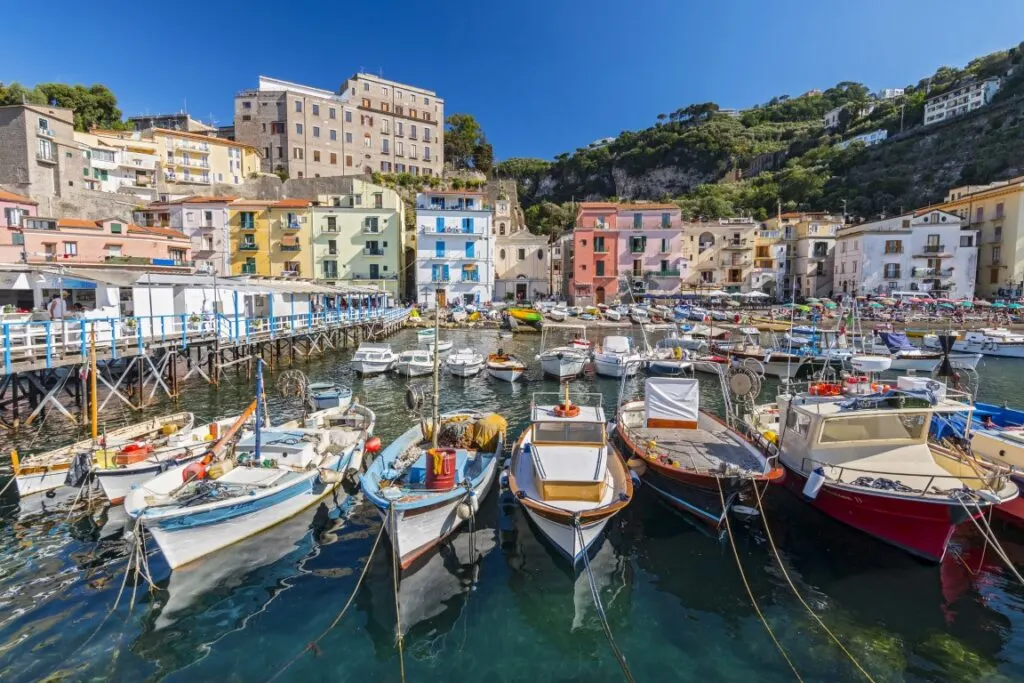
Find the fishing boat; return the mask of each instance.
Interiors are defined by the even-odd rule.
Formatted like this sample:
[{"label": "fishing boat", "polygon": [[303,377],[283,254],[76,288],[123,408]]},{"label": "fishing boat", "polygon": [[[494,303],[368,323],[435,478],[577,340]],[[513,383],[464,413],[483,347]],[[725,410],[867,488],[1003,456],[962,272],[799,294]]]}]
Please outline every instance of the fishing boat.
[{"label": "fishing boat", "polygon": [[557,322],[561,322],[565,320],[568,315],[567,309],[555,307],[549,310],[546,315],[550,319]]},{"label": "fishing boat", "polygon": [[398,358],[389,344],[363,343],[357,349],[350,362],[353,369],[362,376],[369,376],[383,373],[392,369]]},{"label": "fishing boat", "polygon": [[781,477],[783,470],[773,468],[773,458],[717,418],[700,409],[700,388],[697,379],[679,378],[649,378],[644,382],[644,398],[622,401],[616,419],[615,434],[620,438],[631,469],[662,498],[675,507],[717,528],[722,524],[732,505],[745,498],[749,499],[752,487]]},{"label": "fishing boat", "polygon": [[515,356],[511,354],[504,353],[503,349],[498,349],[497,353],[489,355],[486,362],[487,371],[490,376],[502,381],[513,383],[523,376],[526,371],[526,365]]},{"label": "fishing boat", "polygon": [[409,377],[423,376],[431,374],[433,370],[433,354],[428,351],[422,350],[407,350],[400,353],[394,366],[394,370],[397,374]]},{"label": "fishing boat", "polygon": [[428,328],[417,331],[417,342],[421,344],[431,341],[435,338],[435,330],[432,328]]},{"label": "fishing boat", "polygon": [[308,400],[311,411],[318,411],[330,409],[339,409],[343,412],[351,403],[353,399],[353,394],[350,388],[331,382],[308,383]]},{"label": "fishing boat", "polygon": [[432,353],[434,351],[434,347],[437,346],[437,350],[441,353],[444,353],[450,351],[454,345],[453,341],[449,339],[442,339],[435,341],[433,338],[424,343],[428,353]]},{"label": "fishing boat", "polygon": [[513,317],[520,321],[530,323],[539,323],[542,319],[542,315],[540,311],[532,308],[518,307],[511,307],[505,310]]},{"label": "fishing boat", "polygon": [[583,307],[579,306],[572,306],[566,309],[569,316],[574,317],[578,316],[583,313]]},{"label": "fishing boat", "polygon": [[[966,332],[954,342],[952,350],[957,352],[976,353],[988,356],[1020,358],[1024,357],[1024,335],[1012,332],[1004,328],[983,328],[978,330]],[[939,348],[938,335],[930,334],[923,338],[924,346],[931,348]]]},{"label": "fishing boat", "polygon": [[468,315],[467,311],[460,308],[456,308],[451,310],[451,318],[453,322],[459,323],[464,322],[468,319]]},{"label": "fishing boat", "polygon": [[603,313],[604,317],[610,321],[617,322],[621,320],[622,316],[621,312],[616,308],[612,307],[608,307]]},{"label": "fishing boat", "polygon": [[185,466],[207,454],[219,437],[238,421],[246,422],[250,419],[255,408],[255,403],[244,417],[232,416],[177,433],[174,438],[161,447],[156,448],[143,442],[133,442],[118,449],[107,448],[97,452],[93,471],[103,493],[112,505],[120,505],[131,490],[164,471],[173,470]]},{"label": "fishing boat", "polygon": [[757,406],[750,420],[753,431],[778,444],[780,463],[786,468],[785,484],[798,496],[828,516],[926,560],[940,562],[945,555],[949,541],[957,526],[1019,495],[1006,469],[962,457],[957,452],[928,442],[930,422],[947,414],[973,411],[968,398],[931,379],[902,376],[895,387],[851,377],[843,384],[814,383],[803,391],[793,388],[779,395],[776,403]]},{"label": "fishing boat", "polygon": [[567,383],[564,398],[558,394],[535,394],[531,406],[531,424],[522,434],[515,445],[507,471],[508,486],[525,512],[543,536],[575,566],[598,540],[609,520],[629,503],[633,495],[633,482],[627,468],[608,439],[600,394],[578,395],[578,402],[572,402]]},{"label": "fishing boat", "polygon": [[106,432],[96,439],[86,439],[55,449],[20,457],[16,451],[12,452],[12,467],[19,496],[23,498],[32,495],[52,491],[65,485],[80,486],[98,458],[100,461],[112,457],[116,459],[122,449],[134,451],[141,449],[152,450],[164,447],[175,437],[181,440],[180,434],[191,430],[194,423],[194,415],[188,411],[154,418]]},{"label": "fishing boat", "polygon": [[617,336],[606,336],[603,340],[601,346],[595,350],[594,357],[595,372],[599,375],[610,377],[634,376],[643,362],[643,357],[633,346],[629,338],[615,335]]},{"label": "fishing boat", "polygon": [[587,339],[586,330],[585,326],[578,326],[578,329],[574,333],[569,345],[573,348],[579,350],[584,351],[589,353],[592,348],[592,342]]},{"label": "fishing boat", "polygon": [[741,363],[753,362],[759,365],[765,375],[781,378],[791,378],[806,375],[823,366],[825,362],[819,362],[812,356],[762,347],[759,341],[760,331],[752,326],[738,329],[743,336],[740,341],[733,343],[718,342],[711,345],[711,350],[713,354],[737,359]]},{"label": "fishing boat", "polygon": [[672,377],[684,375],[691,371],[693,364],[690,359],[690,355],[684,341],[676,336],[670,336],[658,341],[647,355],[646,370],[652,374]]},{"label": "fishing boat", "polygon": [[540,361],[542,370],[547,375],[560,379],[576,377],[581,374],[590,358],[589,350],[575,346],[571,343],[549,348],[549,336],[559,330],[565,330],[571,332],[573,336],[573,340],[580,339],[586,340],[586,328],[581,325],[547,325],[542,328],[541,351],[535,358]]},{"label": "fishing boat", "polygon": [[636,306],[632,306],[629,311],[629,316],[632,322],[636,324],[645,324],[650,322],[650,316],[648,311],[644,308]]},{"label": "fishing boat", "polygon": [[892,358],[891,369],[895,371],[913,370],[919,372],[931,373],[939,364],[942,358],[942,352],[920,349],[912,345],[904,333],[894,332],[879,332],[877,337],[880,342],[872,347],[872,352],[888,352]]},{"label": "fishing boat", "polygon": [[[251,536],[299,513],[336,491],[345,471],[355,462],[359,462],[375,424],[374,412],[356,403],[345,414],[344,421],[335,421],[329,429],[263,428],[262,411],[257,408],[254,432],[240,440],[232,452],[225,451],[216,457],[199,460],[179,470],[165,472],[131,491],[125,499],[126,513],[154,538],[171,569],[175,569]],[[257,373],[257,395],[262,397],[262,372]],[[221,453],[220,441],[212,452]]]},{"label": "fishing boat", "polygon": [[483,369],[485,361],[483,355],[470,348],[464,348],[456,351],[447,358],[446,362],[446,366],[451,374],[460,377],[470,377],[476,375]]}]

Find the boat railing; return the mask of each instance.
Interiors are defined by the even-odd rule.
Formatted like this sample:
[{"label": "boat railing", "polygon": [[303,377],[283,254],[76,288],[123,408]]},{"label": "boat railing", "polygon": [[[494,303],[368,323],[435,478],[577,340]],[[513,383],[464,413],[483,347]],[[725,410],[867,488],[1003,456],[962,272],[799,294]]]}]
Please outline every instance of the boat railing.
[{"label": "boat railing", "polygon": [[[853,467],[820,461],[805,456],[801,461],[801,472],[807,474],[820,467],[827,480],[844,486],[873,491],[887,491],[899,493],[951,498],[957,491],[963,491],[969,482],[982,485],[978,487],[998,492],[1008,483],[1010,471],[1001,467],[993,467],[987,475],[926,474],[909,472],[893,472]],[[844,481],[844,474],[853,473],[870,478],[872,482],[881,480],[890,482],[891,488],[873,487],[869,483],[858,484],[859,476],[852,481]],[[967,460],[943,453],[932,449],[933,456],[944,458],[965,466],[970,466]],[[916,489],[903,483],[900,478],[918,480],[928,477],[924,488]],[[948,488],[937,488],[933,485],[937,482],[947,482],[952,485]]]},{"label": "boat railing", "polygon": [[[569,392],[569,398],[574,405],[589,407],[603,407],[603,395],[598,392]],[[558,405],[562,403],[566,396],[565,391],[559,392],[536,392],[532,394],[531,403],[532,407],[547,405]]]}]

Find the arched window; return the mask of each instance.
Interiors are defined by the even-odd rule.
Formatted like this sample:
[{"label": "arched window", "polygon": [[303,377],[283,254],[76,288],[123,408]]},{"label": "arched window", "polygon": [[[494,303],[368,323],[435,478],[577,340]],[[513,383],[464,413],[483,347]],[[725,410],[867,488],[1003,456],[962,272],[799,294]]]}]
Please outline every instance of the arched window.
[{"label": "arched window", "polygon": [[544,250],[539,248],[537,252],[538,260],[543,260],[544,258]]},{"label": "arched window", "polygon": [[506,257],[506,253],[505,249],[501,249],[499,253],[499,256],[501,259],[505,259]]}]

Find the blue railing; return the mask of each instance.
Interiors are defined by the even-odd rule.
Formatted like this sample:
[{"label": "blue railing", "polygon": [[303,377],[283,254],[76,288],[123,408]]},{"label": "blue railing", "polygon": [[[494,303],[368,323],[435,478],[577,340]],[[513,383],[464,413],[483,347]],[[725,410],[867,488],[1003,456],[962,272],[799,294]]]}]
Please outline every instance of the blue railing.
[{"label": "blue railing", "polygon": [[88,356],[91,335],[98,351],[116,359],[132,348],[141,354],[147,345],[153,343],[187,348],[190,344],[219,338],[222,342],[237,343],[257,340],[262,337],[277,338],[375,321],[392,322],[407,318],[411,310],[406,308],[354,307],[345,309],[248,318],[238,314],[191,314],[43,321],[12,321],[0,323],[4,374],[11,374],[14,363],[24,361],[44,361],[47,369],[62,365],[59,361],[66,356],[76,354],[83,359]]}]

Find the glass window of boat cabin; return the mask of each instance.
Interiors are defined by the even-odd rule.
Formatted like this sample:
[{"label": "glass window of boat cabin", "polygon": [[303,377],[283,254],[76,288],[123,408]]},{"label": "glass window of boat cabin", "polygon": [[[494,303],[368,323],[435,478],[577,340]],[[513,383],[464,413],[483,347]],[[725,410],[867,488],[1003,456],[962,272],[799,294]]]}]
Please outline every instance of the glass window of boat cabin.
[{"label": "glass window of boat cabin", "polygon": [[837,416],[826,418],[823,422],[819,443],[825,444],[849,442],[888,441],[921,442],[927,433],[929,422],[929,413],[925,412],[912,413],[892,411],[880,411],[861,415]]},{"label": "glass window of boat cabin", "polygon": [[584,445],[604,445],[604,425],[599,422],[583,422],[572,420],[573,421],[549,422],[538,422],[533,425],[533,433],[532,442],[536,444]]}]

